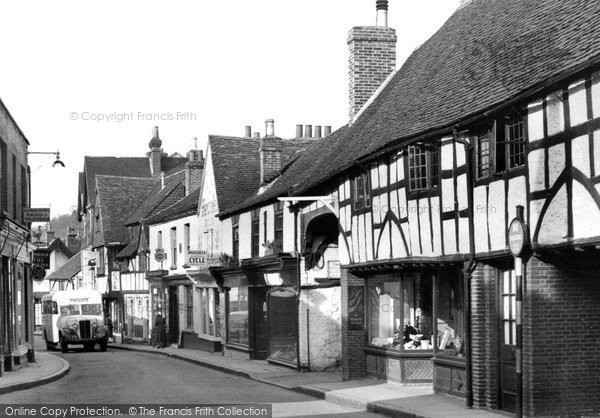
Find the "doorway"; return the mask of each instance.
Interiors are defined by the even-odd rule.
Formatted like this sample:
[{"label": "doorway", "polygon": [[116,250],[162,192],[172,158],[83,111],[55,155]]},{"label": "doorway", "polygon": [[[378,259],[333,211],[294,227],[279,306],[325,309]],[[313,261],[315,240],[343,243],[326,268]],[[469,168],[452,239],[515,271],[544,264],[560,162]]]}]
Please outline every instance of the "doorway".
[{"label": "doorway", "polygon": [[499,392],[500,409],[509,412],[515,412],[516,406],[516,278],[514,270],[505,270],[500,272],[499,295],[499,353],[500,357],[499,372]]},{"label": "doorway", "polygon": [[251,326],[250,345],[252,350],[251,355],[252,359],[263,360],[267,358],[268,354],[268,340],[267,317],[267,301],[266,288],[262,287],[249,287],[249,293],[251,304]]},{"label": "doorway", "polygon": [[178,286],[170,286],[168,292],[169,296],[168,301],[168,307],[169,313],[168,317],[169,337],[169,342],[172,344],[177,344],[179,341],[179,314],[178,291]]}]

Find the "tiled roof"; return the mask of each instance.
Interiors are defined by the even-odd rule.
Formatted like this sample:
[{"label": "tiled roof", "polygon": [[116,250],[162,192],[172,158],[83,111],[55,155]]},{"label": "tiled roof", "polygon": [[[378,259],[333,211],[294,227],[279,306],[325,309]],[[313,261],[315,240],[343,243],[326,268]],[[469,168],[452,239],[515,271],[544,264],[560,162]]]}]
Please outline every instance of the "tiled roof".
[{"label": "tiled roof", "polygon": [[67,247],[60,237],[57,237],[49,244],[47,250],[50,252],[57,250],[61,251],[68,257],[69,257],[73,256],[73,252]]},{"label": "tiled roof", "polygon": [[165,177],[165,187],[161,187],[160,180],[149,195],[123,223],[127,225],[135,224],[148,217],[172,205],[185,196],[184,184],[185,176],[185,172],[180,172],[174,175]]},{"label": "tiled roof", "polygon": [[259,203],[274,199],[279,196],[287,195],[289,190],[297,186],[303,182],[309,182],[313,176],[317,175],[315,168],[326,162],[329,154],[337,145],[340,138],[346,133],[347,127],[342,127],[326,137],[318,140],[312,140],[306,151],[298,155],[296,159],[284,169],[283,174],[273,182],[260,194],[256,194],[257,188],[255,188],[252,196],[240,203],[231,207],[229,210],[222,210],[220,214],[221,216],[237,212],[250,207]]},{"label": "tiled roof", "polygon": [[157,213],[148,219],[146,223],[150,225],[183,218],[197,213],[198,205],[199,203],[200,189],[196,189],[196,190],[173,205]]},{"label": "tiled roof", "polygon": [[[574,70],[592,60],[597,62],[600,57],[600,2],[592,0],[474,0],[456,11],[436,34],[414,52],[372,103],[352,125],[328,144],[314,143],[291,167],[300,165],[300,169],[287,171],[283,184],[295,184],[292,194],[304,193],[352,166],[356,160],[363,159],[387,147],[401,144],[419,136],[439,130],[449,130],[454,126],[514,99],[525,93],[548,85],[548,80]],[[310,170],[314,175],[305,176],[302,170]],[[246,206],[258,203],[256,198],[250,200]]]},{"label": "tiled roof", "polygon": [[100,175],[96,177],[99,203],[101,226],[101,232],[100,241],[95,241],[93,246],[106,245],[114,243],[126,244],[129,240],[123,223],[140,204],[145,200],[155,187],[160,180],[155,178],[138,178]]},{"label": "tiled roof", "polygon": [[56,270],[47,276],[46,275],[46,280],[68,280],[77,275],[81,270],[81,253],[79,252],[72,257],[64,264]]},{"label": "tiled roof", "polygon": [[124,258],[128,258],[136,254],[138,250],[139,242],[139,236],[137,236],[119,252],[115,257],[119,259]]},{"label": "tiled roof", "polygon": [[[221,211],[226,210],[238,204],[254,194],[260,186],[260,173],[259,150],[260,143],[259,139],[210,135],[209,140],[218,202],[218,206]],[[314,140],[298,139],[283,140],[282,165],[294,158]]]}]

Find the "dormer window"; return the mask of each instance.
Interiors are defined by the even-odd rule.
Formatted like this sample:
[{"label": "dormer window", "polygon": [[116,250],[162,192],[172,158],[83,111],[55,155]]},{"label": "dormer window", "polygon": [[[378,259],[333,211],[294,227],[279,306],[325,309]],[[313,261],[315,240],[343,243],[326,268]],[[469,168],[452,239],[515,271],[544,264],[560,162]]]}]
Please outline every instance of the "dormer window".
[{"label": "dormer window", "polygon": [[439,179],[440,165],[439,150],[432,145],[420,144],[408,146],[408,164],[409,186],[409,191],[425,191],[437,189],[439,185]]}]

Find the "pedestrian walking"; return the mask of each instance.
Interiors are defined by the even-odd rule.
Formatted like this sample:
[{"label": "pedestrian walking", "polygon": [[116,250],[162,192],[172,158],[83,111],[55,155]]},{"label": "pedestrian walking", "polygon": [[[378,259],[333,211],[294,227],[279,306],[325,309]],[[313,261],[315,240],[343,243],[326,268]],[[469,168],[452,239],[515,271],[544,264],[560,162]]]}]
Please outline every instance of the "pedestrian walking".
[{"label": "pedestrian walking", "polygon": [[162,348],[166,347],[166,321],[164,317],[163,318],[160,312],[156,314],[156,317],[154,323],[153,338],[154,336],[153,346],[157,348]]}]

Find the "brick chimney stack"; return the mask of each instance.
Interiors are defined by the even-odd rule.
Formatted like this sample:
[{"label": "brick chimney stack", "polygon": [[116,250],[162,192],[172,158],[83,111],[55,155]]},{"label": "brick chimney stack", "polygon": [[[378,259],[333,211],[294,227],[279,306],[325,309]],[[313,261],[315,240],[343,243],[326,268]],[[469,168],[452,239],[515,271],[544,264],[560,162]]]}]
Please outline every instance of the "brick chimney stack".
[{"label": "brick chimney stack", "polygon": [[260,139],[259,155],[260,163],[260,176],[261,184],[267,184],[274,180],[278,175],[282,167],[281,155],[283,146],[282,139],[274,135],[274,122],[271,118],[266,121],[266,136]]},{"label": "brick chimney stack", "polygon": [[355,116],[396,67],[396,44],[397,38],[395,30],[387,26],[388,0],[376,0],[376,26],[369,26],[355,27],[350,30],[347,41],[349,49],[349,111],[350,121]]},{"label": "brick chimney stack", "polygon": [[186,196],[190,194],[200,187],[201,184],[205,160],[204,162],[203,151],[195,149],[194,150],[190,150],[187,154],[188,161],[185,167],[185,190]]},{"label": "brick chimney stack", "polygon": [[81,247],[81,240],[77,235],[75,231],[75,227],[73,226],[69,226],[68,229],[68,233],[66,237],[66,245],[73,254],[75,254],[80,251]]},{"label": "brick chimney stack", "polygon": [[163,153],[162,145],[162,141],[159,136],[158,126],[153,126],[152,137],[149,143],[150,152],[146,154],[150,160],[150,165],[151,173],[153,177],[159,177],[161,172],[161,161],[162,157],[166,157],[167,153]]}]

